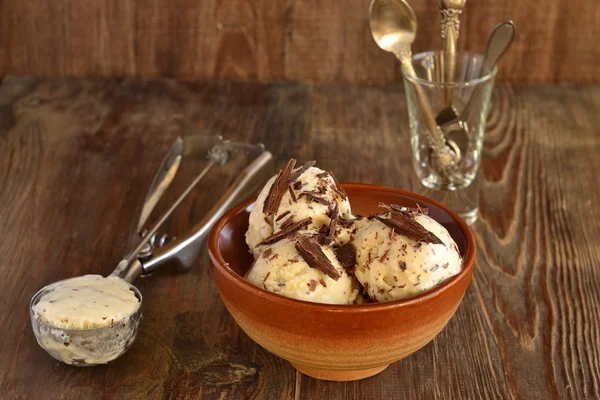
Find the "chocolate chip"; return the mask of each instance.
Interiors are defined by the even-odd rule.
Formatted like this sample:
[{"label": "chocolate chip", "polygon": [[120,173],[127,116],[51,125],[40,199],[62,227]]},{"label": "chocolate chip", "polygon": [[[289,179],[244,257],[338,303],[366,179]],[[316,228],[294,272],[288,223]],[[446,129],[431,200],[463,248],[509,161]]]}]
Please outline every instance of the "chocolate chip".
[{"label": "chocolate chip", "polygon": [[402,261],[398,261],[398,265],[401,270],[404,271],[406,270],[407,266],[406,267],[406,262]]},{"label": "chocolate chip", "polygon": [[353,268],[356,264],[356,251],[353,245],[348,243],[338,248],[333,250],[341,264],[344,269],[348,269]]}]

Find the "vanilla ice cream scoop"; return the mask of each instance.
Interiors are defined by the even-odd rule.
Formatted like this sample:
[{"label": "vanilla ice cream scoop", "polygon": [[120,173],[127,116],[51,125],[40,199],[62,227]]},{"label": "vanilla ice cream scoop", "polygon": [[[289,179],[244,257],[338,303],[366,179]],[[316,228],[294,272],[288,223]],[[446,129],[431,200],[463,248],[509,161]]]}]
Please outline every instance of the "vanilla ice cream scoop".
[{"label": "vanilla ice cream scoop", "polygon": [[246,241],[256,259],[264,247],[261,243],[267,238],[291,223],[311,218],[311,222],[307,229],[315,232],[329,227],[335,213],[341,222],[334,225],[332,239],[337,245],[341,245],[349,241],[352,229],[351,223],[352,219],[350,204],[345,193],[332,173],[314,167],[314,162],[310,162],[299,168],[294,169],[295,160],[291,160],[285,168],[267,182],[258,197],[249,218],[249,228],[246,234]]},{"label": "vanilla ice cream scoop", "polygon": [[53,283],[42,289],[33,297],[30,306],[30,317],[35,336],[40,346],[56,359],[70,365],[81,366],[104,364],[115,359],[125,352],[134,342],[142,316],[141,295],[135,287],[126,281],[116,276],[104,277],[97,275],[86,275]]},{"label": "vanilla ice cream scoop", "polygon": [[[265,247],[260,255],[255,261],[246,278],[255,285],[271,292],[295,299],[313,302],[333,304],[354,304],[359,294],[359,286],[355,279],[346,272],[335,255],[333,248],[320,245],[315,241],[302,235],[297,235],[284,239]],[[314,260],[311,255],[318,250],[326,258],[317,262],[326,260],[330,265],[330,269],[324,272],[321,266],[310,267]],[[312,247],[308,254],[304,253],[302,247],[298,248],[298,240],[311,241]]]},{"label": "vanilla ice cream scoop", "polygon": [[34,306],[33,311],[36,318],[60,328],[79,329],[86,329],[114,325],[115,321],[120,321],[130,317],[140,308],[140,302],[129,283],[117,277],[103,277],[99,275],[86,275],[79,277],[73,278],[55,283],[46,294],[42,296]]},{"label": "vanilla ice cream scoop", "polygon": [[373,217],[357,231],[352,243],[356,250],[356,262],[355,274],[371,299],[381,302],[414,296],[430,289],[460,272],[462,268],[462,259],[456,244],[444,227],[429,216],[418,212],[402,211],[397,207],[386,213]]}]

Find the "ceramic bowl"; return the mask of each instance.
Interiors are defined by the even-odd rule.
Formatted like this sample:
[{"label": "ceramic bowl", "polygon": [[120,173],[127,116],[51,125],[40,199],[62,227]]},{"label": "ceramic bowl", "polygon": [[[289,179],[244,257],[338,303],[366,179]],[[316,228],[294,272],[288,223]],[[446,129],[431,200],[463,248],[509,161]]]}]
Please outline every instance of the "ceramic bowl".
[{"label": "ceramic bowl", "polygon": [[395,301],[361,305],[331,305],[307,302],[288,298],[266,291],[251,284],[243,278],[253,261],[244,238],[254,200],[244,203],[227,212],[214,226],[209,236],[208,245],[213,276],[226,307],[239,325],[253,340],[272,353],[287,360],[302,373],[320,379],[343,381],[362,379],[383,371],[389,364],[408,356],[430,342],[446,325],[456,311],[471,279],[476,251],[474,235],[464,221],[454,212],[442,205],[425,197],[394,188],[362,184],[344,184],[353,212],[364,215],[377,211],[380,202],[414,207],[416,203],[429,209],[429,215],[446,227],[457,244],[464,259],[464,268],[460,273],[431,290],[415,297]]}]

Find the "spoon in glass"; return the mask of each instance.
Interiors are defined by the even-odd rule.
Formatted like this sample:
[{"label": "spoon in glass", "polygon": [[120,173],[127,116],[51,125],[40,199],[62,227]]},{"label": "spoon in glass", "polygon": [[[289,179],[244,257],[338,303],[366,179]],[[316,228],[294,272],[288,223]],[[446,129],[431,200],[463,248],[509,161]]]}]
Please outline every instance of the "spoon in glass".
[{"label": "spoon in glass", "polygon": [[[446,135],[447,140],[455,143],[464,155],[466,153],[469,143],[469,137],[467,121],[474,104],[478,104],[476,100],[479,96],[481,89],[484,85],[479,85],[473,92],[461,114],[457,115],[455,109],[446,107],[436,116],[436,121]],[[493,29],[488,38],[484,54],[480,75],[482,77],[488,75],[509,48],[514,40],[516,28],[512,21],[506,21],[499,24]]]},{"label": "spoon in glass", "polygon": [[[403,0],[372,0],[370,8],[370,24],[372,36],[379,47],[384,50],[392,53],[398,58],[407,74],[412,78],[417,77],[411,61],[411,46],[415,39],[417,28],[417,20],[413,9]],[[430,104],[425,94],[419,85],[414,84],[413,87],[428,130],[427,140],[431,153],[431,163],[433,168],[444,181],[451,182],[461,157],[460,149],[454,144],[446,140],[441,129],[437,124]]]},{"label": "spoon in glass", "polygon": [[[444,82],[448,83],[453,82],[455,78],[456,60],[456,48],[460,27],[460,16],[467,0],[439,0],[439,5],[441,16],[441,35],[443,42],[443,72]],[[452,98],[453,94],[452,87],[448,86],[445,91],[446,106],[440,111],[436,117],[436,121],[439,126],[443,126],[441,121],[457,118],[457,112],[452,103]]]}]

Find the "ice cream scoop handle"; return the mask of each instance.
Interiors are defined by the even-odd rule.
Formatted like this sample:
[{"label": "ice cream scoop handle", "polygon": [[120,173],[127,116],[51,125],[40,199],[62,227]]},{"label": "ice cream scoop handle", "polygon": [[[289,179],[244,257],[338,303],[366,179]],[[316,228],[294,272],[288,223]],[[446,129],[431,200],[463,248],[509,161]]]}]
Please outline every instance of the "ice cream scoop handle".
[{"label": "ice cream scoop handle", "polygon": [[143,274],[149,274],[164,266],[166,268],[172,268],[177,272],[187,271],[194,265],[211,228],[224,212],[253,192],[259,183],[260,172],[272,161],[272,153],[265,151],[248,166],[244,170],[218,202],[199,223],[195,225],[187,236],[179,238],[160,248],[155,252],[151,259],[142,262]]}]

